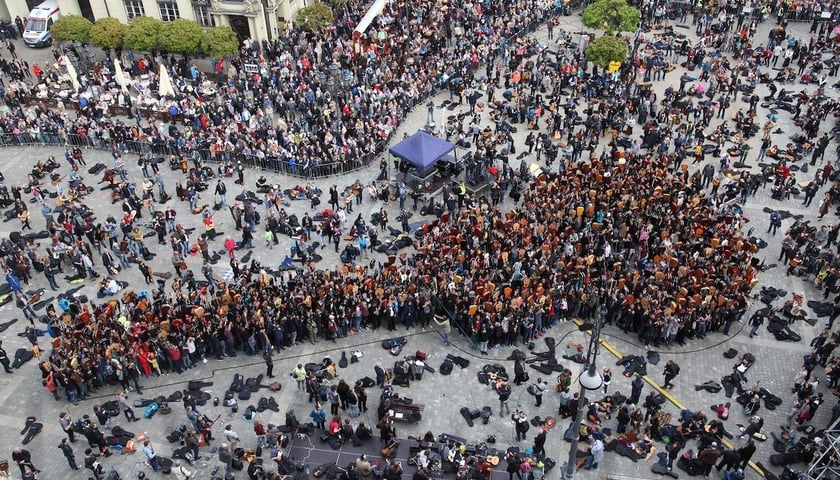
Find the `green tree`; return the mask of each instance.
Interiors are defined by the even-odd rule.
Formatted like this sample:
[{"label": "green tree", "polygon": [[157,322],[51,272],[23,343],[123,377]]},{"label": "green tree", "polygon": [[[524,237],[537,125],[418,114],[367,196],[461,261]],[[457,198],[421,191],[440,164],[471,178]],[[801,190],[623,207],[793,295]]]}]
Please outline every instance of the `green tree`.
[{"label": "green tree", "polygon": [[59,42],[70,41],[77,41],[83,43],[88,43],[91,30],[93,24],[87,19],[80,16],[71,14],[60,17],[51,27],[51,35],[54,40]]},{"label": "green tree", "polygon": [[628,54],[628,47],[626,42],[621,38],[614,36],[604,36],[597,39],[590,44],[586,50],[586,58],[602,68],[607,68],[610,62],[614,61],[621,62],[625,61]]},{"label": "green tree", "polygon": [[239,48],[239,41],[234,31],[228,26],[220,26],[211,28],[204,32],[200,45],[200,49],[207,54],[213,57],[220,58],[226,57],[235,54]]},{"label": "green tree", "polygon": [[619,32],[628,32],[635,31],[638,27],[641,18],[639,10],[627,4],[626,0],[597,0],[589,5],[583,12],[582,20],[584,25],[590,28],[604,30],[608,33]]},{"label": "green tree", "polygon": [[190,54],[197,51],[202,40],[204,33],[201,27],[194,20],[181,19],[177,19],[165,24],[161,32],[160,42],[160,46],[171,52],[175,52],[185,54]]},{"label": "green tree", "polygon": [[115,18],[106,17],[97,20],[90,30],[90,42],[94,45],[98,46],[104,49],[117,49],[121,47],[128,28],[128,27]]},{"label": "green tree", "polygon": [[309,6],[299,9],[296,16],[296,23],[303,28],[307,30],[316,31],[324,30],[328,26],[334,22],[334,18],[333,11],[326,5],[320,2],[316,2]]},{"label": "green tree", "polygon": [[164,24],[160,20],[150,17],[142,16],[134,18],[130,26],[128,27],[123,39],[123,47],[131,50],[148,51],[160,46],[159,41],[160,35]]}]

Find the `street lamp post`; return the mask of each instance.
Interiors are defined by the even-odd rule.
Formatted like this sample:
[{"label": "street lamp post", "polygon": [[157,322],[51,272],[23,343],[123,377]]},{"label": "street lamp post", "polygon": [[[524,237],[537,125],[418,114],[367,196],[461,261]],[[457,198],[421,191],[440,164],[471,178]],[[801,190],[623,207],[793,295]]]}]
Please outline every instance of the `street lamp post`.
[{"label": "street lamp post", "polygon": [[572,436],[568,460],[566,464],[563,468],[563,480],[570,480],[574,478],[577,472],[576,464],[577,462],[577,453],[580,436],[580,423],[589,402],[584,398],[587,390],[592,391],[600,389],[603,383],[603,379],[597,371],[596,364],[596,360],[600,338],[601,322],[597,321],[591,331],[593,331],[588,348],[583,370],[578,380],[580,385],[578,407],[574,415],[572,423]]}]

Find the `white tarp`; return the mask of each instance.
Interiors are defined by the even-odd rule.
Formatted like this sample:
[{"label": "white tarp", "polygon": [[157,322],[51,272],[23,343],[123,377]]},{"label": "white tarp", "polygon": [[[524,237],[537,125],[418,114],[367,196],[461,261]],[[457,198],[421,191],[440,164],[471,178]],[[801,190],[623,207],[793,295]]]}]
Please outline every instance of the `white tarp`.
[{"label": "white tarp", "polygon": [[74,66],[70,60],[65,56],[63,56],[63,62],[71,81],[74,91],[79,91],[80,85],[77,72]]},{"label": "white tarp", "polygon": [[388,0],[375,0],[355,29],[356,32],[363,33],[366,31],[372,22],[383,10],[387,1]]},{"label": "white tarp", "polygon": [[121,88],[123,92],[128,92],[128,85],[123,70],[119,61],[117,58],[114,58],[115,76],[116,81]]},{"label": "white tarp", "polygon": [[161,62],[160,66],[158,95],[162,99],[169,95],[175,97],[175,91],[168,72],[165,68]]}]

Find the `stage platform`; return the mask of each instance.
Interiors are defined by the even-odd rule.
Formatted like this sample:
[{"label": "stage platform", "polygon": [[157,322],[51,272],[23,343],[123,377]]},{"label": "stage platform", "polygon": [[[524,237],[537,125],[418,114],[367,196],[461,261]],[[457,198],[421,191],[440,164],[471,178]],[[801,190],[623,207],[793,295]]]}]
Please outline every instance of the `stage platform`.
[{"label": "stage platform", "polygon": [[[291,440],[286,453],[291,460],[306,463],[312,471],[322,464],[335,463],[338,467],[346,468],[363,454],[367,455],[367,459],[373,464],[377,462],[381,465],[380,470],[388,463],[381,454],[382,446],[380,436],[375,436],[365,441],[361,445],[355,446],[350,442],[345,442],[339,448],[333,449],[328,443],[320,441],[322,431],[316,429],[313,434],[304,436],[298,434]],[[414,456],[419,447],[419,442],[413,439],[399,439],[399,445],[390,459],[402,462],[403,472],[402,479],[410,480],[417,469],[413,466],[409,465],[408,460]],[[507,446],[488,445],[488,454],[496,454],[500,459],[500,464],[493,469],[492,480],[507,480],[508,475],[505,471],[507,464],[504,458]],[[432,478],[449,479],[456,479],[456,473],[448,473],[443,470],[431,470]],[[443,444],[436,442],[436,446],[432,447],[432,451],[442,448]]]}]

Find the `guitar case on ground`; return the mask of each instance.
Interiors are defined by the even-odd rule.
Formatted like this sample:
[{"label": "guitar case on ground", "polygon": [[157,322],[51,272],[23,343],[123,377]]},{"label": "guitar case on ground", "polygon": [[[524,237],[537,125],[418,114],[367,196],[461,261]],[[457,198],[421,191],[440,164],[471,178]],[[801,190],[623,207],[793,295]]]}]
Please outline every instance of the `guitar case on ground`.
[{"label": "guitar case on ground", "polygon": [[467,423],[469,427],[473,427],[474,425],[472,416],[469,408],[467,407],[462,407],[460,410],[460,414],[463,416]]}]

